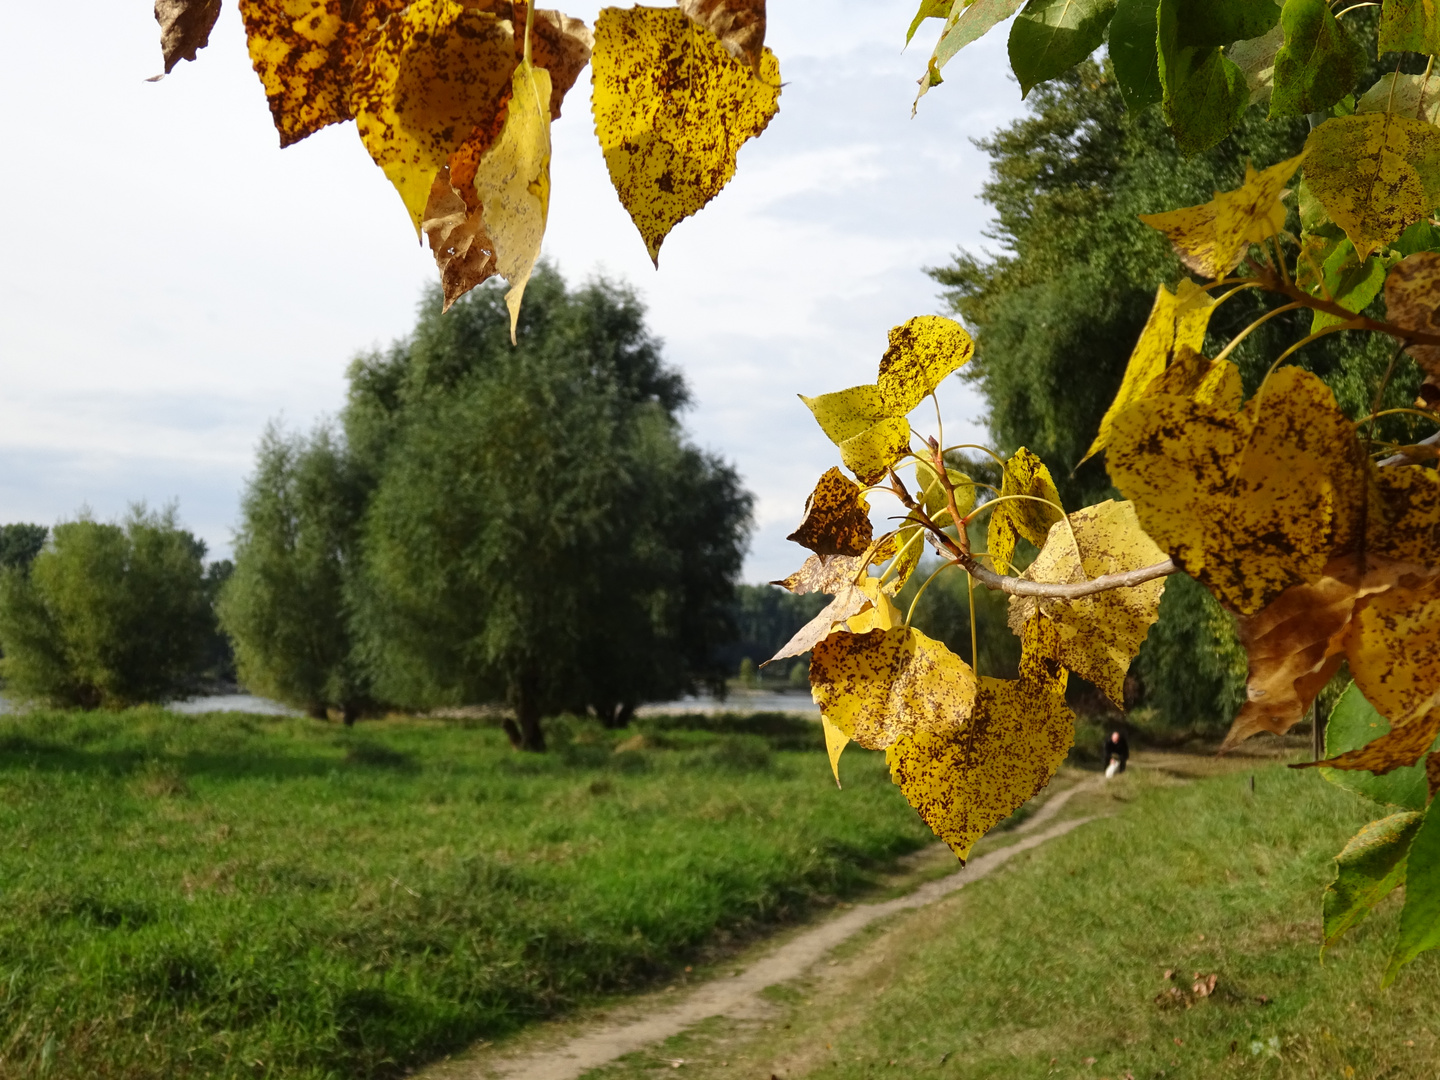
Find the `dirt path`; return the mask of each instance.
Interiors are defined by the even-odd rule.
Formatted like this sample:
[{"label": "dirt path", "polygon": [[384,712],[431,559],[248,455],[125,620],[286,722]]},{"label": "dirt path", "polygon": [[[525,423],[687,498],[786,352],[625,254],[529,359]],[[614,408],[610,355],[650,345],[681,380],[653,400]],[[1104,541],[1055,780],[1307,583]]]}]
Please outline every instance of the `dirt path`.
[{"label": "dirt path", "polygon": [[433,1075],[446,1080],[572,1080],[625,1055],[671,1038],[710,1018],[752,1019],[763,1015],[770,1006],[761,994],[769,987],[801,977],[837,947],[873,923],[897,913],[926,906],[991,873],[1018,854],[1068,832],[1093,818],[1085,817],[1048,824],[1074,795],[1097,788],[1099,781],[1089,779],[1051,797],[1035,814],[1010,832],[1020,840],[973,858],[965,868],[923,885],[908,894],[886,901],[855,905],[844,912],[793,937],[730,978],[718,978],[698,986],[679,1001],[643,1015],[610,1021],[547,1048],[489,1061],[451,1062]]}]

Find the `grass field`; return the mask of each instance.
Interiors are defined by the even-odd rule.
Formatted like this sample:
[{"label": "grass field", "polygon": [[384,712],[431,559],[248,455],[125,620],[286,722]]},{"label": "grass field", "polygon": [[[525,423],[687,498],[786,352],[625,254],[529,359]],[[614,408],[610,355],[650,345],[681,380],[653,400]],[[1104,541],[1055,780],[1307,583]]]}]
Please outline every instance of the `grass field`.
[{"label": "grass field", "polygon": [[650,984],[758,930],[864,886],[884,861],[928,841],[928,834],[888,782],[879,755],[847,756],[845,791],[836,791],[815,725],[796,720],[731,720],[722,732],[687,730],[685,720],[650,719],[617,750],[615,736],[581,725],[557,727],[553,754],[517,756],[494,730],[420,721],[382,721],[349,731],[319,722],[234,715],[193,717],[141,709],[123,714],[36,713],[0,721],[0,1077],[382,1077],[605,993]]},{"label": "grass field", "polygon": [[[603,1071],[612,1080],[669,1072],[668,1059],[683,1059],[693,1080],[766,1076],[836,1080],[926,1076],[972,1080],[1211,1078],[1221,1077],[1431,1080],[1440,1075],[1440,956],[1428,953],[1404,971],[1389,991],[1379,987],[1401,900],[1395,895],[1319,963],[1319,897],[1333,870],[1331,859],[1356,828],[1382,811],[1308,773],[1261,765],[1251,794],[1248,771],[1182,784],[1163,771],[1126,775],[1093,798],[1074,800],[1067,812],[1109,814],[1014,860],[1005,870],[902,922],[800,985],[775,989],[785,1008],[763,1031],[697,1031]],[[1195,981],[1213,976],[1213,993],[1196,995]],[[1214,766],[1198,758],[1195,772]]]}]

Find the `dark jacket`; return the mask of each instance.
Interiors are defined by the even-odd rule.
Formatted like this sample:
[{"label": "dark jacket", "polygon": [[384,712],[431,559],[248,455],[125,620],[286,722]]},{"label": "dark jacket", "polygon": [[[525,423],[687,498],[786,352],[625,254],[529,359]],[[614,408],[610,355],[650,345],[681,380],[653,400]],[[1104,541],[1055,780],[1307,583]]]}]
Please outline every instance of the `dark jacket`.
[{"label": "dark jacket", "polygon": [[1103,766],[1108,766],[1113,758],[1119,760],[1122,764],[1127,762],[1129,753],[1128,743],[1122,733],[1117,742],[1108,737],[1104,740]]}]

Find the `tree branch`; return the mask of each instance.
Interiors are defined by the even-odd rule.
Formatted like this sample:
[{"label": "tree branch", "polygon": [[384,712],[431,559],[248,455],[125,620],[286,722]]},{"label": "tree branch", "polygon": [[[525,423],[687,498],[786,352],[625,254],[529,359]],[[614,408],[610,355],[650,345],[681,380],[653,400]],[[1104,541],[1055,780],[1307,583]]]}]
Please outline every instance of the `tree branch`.
[{"label": "tree branch", "polygon": [[1169,558],[1160,563],[1126,572],[1104,575],[1090,581],[1070,584],[1036,582],[999,574],[984,567],[972,557],[966,556],[957,560],[978,582],[993,590],[998,590],[1012,595],[1059,599],[1074,599],[1119,588],[1133,587],[1157,578],[1180,572],[1180,568]]},{"label": "tree branch", "polygon": [[[1378,462],[1378,467],[1382,467],[1409,464],[1428,459],[1429,455],[1422,456],[1418,455],[1414,456],[1407,452],[1408,448],[1402,448],[1399,452]],[[1440,430],[1412,445],[1418,447],[1431,447],[1440,444]]]}]

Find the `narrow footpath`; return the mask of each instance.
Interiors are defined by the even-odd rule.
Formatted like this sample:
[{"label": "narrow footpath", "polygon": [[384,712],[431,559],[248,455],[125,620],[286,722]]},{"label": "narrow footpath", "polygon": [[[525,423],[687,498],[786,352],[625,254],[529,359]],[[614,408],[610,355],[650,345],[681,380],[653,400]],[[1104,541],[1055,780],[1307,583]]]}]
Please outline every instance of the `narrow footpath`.
[{"label": "narrow footpath", "polygon": [[[488,1054],[443,1063],[424,1075],[431,1080],[575,1080],[622,1057],[662,1042],[709,1020],[757,1020],[774,1007],[763,994],[769,988],[806,976],[834,950],[877,921],[904,911],[925,907],[994,872],[1013,857],[1063,835],[1093,819],[1087,816],[1051,823],[1072,796],[1097,789],[1099,779],[1085,780],[1052,796],[1032,816],[1008,832],[1017,841],[972,858],[968,865],[894,899],[855,905],[781,943],[729,977],[719,977],[688,990],[678,1001],[609,1018],[558,1042],[504,1056]],[[641,1000],[652,1007],[657,1004],[655,994]]]}]

